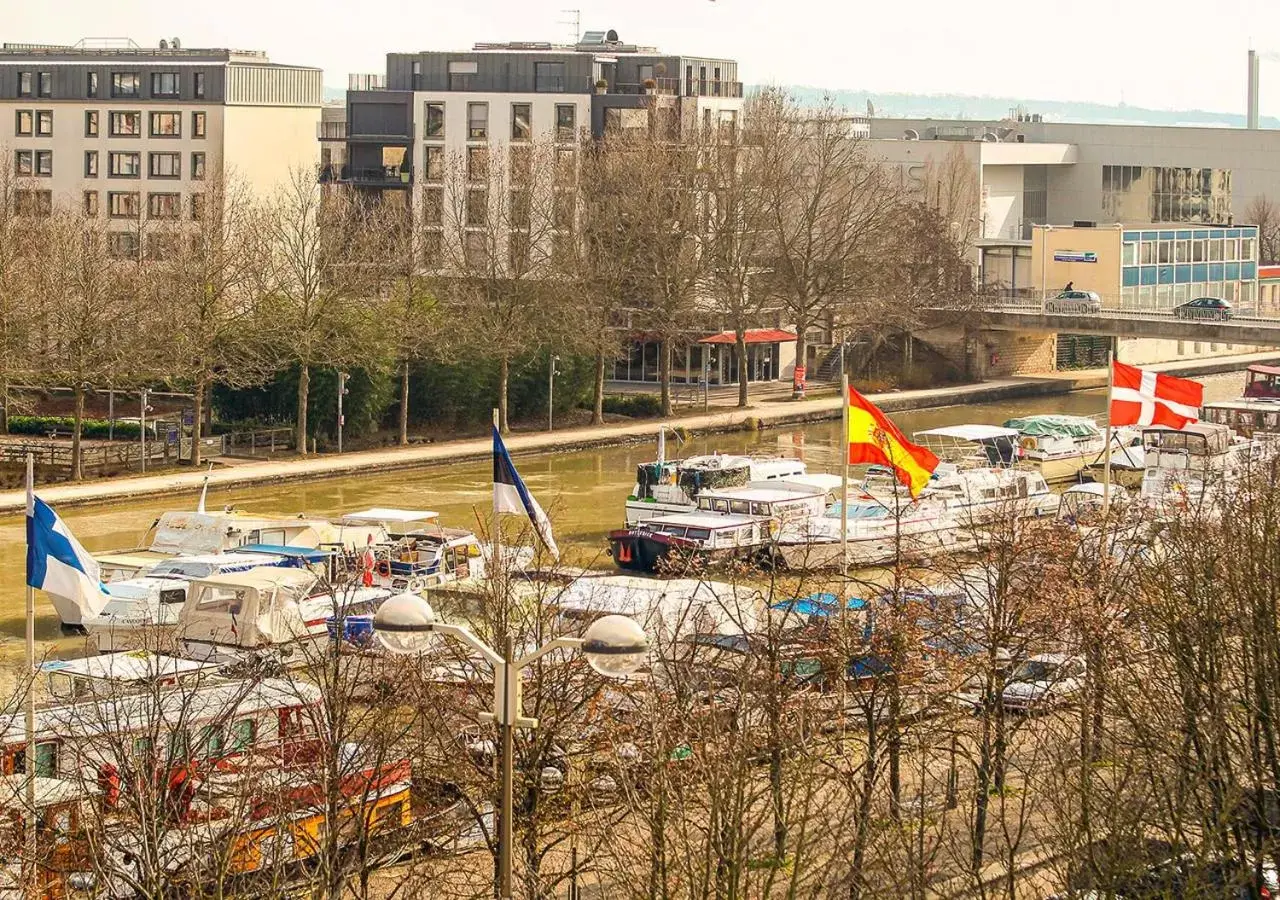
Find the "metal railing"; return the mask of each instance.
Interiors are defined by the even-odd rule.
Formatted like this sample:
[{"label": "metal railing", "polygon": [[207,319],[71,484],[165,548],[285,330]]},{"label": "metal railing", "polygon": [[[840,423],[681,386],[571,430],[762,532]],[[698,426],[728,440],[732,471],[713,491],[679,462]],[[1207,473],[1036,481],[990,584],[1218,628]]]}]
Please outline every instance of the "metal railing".
[{"label": "metal railing", "polygon": [[323,121],[317,124],[317,140],[346,140],[348,133],[348,123],[345,121]]},{"label": "metal railing", "polygon": [[408,186],[411,182],[411,170],[397,167],[356,167],[345,165],[340,169],[336,180],[346,183],[369,185],[396,186]]},{"label": "metal railing", "polygon": [[257,456],[272,455],[278,452],[293,450],[295,444],[296,432],[294,428],[283,427],[281,428],[267,428],[236,432],[225,435],[228,455],[239,456]]}]

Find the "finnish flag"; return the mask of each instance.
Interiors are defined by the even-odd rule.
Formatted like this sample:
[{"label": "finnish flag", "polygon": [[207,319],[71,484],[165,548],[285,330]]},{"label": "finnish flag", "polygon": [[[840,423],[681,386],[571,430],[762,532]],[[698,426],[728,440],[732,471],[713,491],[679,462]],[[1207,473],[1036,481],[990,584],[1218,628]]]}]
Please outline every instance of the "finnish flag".
[{"label": "finnish flag", "polygon": [[528,516],[538,537],[555,559],[559,560],[559,552],[553,536],[550,522],[542,509],[530,493],[516,470],[498,429],[493,426],[493,457],[494,509],[497,513],[524,514]]},{"label": "finnish flag", "polygon": [[62,622],[67,625],[81,625],[83,617],[99,615],[109,599],[101,583],[99,565],[73,536],[65,524],[47,504],[36,496],[28,484],[26,526],[27,548],[27,584],[48,594]]}]

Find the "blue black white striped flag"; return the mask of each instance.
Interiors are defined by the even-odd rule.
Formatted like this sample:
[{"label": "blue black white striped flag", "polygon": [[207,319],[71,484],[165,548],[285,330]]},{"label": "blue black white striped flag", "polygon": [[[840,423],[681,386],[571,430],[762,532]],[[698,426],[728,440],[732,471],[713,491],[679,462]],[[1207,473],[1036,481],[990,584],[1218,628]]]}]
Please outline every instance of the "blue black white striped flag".
[{"label": "blue black white striped flag", "polygon": [[553,536],[550,521],[540,506],[530,493],[516,470],[498,429],[493,426],[493,460],[494,510],[498,513],[524,514],[528,516],[538,537],[555,559],[559,560],[559,552]]}]

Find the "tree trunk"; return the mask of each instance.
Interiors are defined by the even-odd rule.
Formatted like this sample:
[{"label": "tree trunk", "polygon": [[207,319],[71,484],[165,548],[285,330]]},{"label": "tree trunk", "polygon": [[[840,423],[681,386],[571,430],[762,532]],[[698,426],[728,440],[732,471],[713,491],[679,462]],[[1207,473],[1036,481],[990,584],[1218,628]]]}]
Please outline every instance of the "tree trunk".
[{"label": "tree trunk", "polygon": [[401,393],[399,417],[399,446],[408,446],[408,424],[409,402],[410,376],[409,362],[406,358],[403,364],[401,384]]},{"label": "tree trunk", "polygon": [[748,372],[747,345],[745,339],[745,329],[739,327],[735,333],[738,358],[737,362],[738,390],[738,408],[744,408],[748,407]]},{"label": "tree trunk", "polygon": [[[191,444],[191,465],[197,469],[201,464],[201,448],[200,444],[204,420],[203,415],[205,408],[205,392],[206,386],[202,378],[196,385],[196,389],[193,393],[193,407]],[[180,459],[181,439],[179,435],[179,461]]]},{"label": "tree trunk", "polygon": [[0,433],[9,434],[9,384],[7,379],[0,388]]},{"label": "tree trunk", "polygon": [[664,417],[672,416],[672,404],[670,378],[671,370],[671,358],[669,341],[664,340],[659,343],[659,371],[661,412]]},{"label": "tree trunk", "polygon": [[507,434],[509,429],[508,408],[509,362],[505,355],[500,360],[498,394],[499,430],[501,434]]},{"label": "tree trunk", "polygon": [[296,434],[296,445],[299,453],[304,456],[308,454],[308,430],[307,426],[309,387],[310,376],[308,366],[304,363],[300,367],[297,395]]},{"label": "tree trunk", "polygon": [[72,442],[72,463],[71,480],[76,481],[83,479],[83,463],[82,428],[84,415],[85,399],[84,386],[78,383],[74,390],[74,416]]},{"label": "tree trunk", "polygon": [[[801,323],[797,322],[796,326],[797,338],[795,367],[800,368],[806,368],[805,376],[806,380],[809,376],[806,365],[807,349],[806,327]],[[804,399],[804,388],[802,383],[797,383],[793,390],[793,399]]]},{"label": "tree trunk", "polygon": [[913,336],[909,331],[904,333],[903,337],[902,358],[902,364],[900,376],[903,382],[909,384],[909,382],[914,365],[914,355]]},{"label": "tree trunk", "polygon": [[597,350],[595,361],[595,368],[593,390],[593,407],[591,425],[604,425],[603,414],[603,402],[605,378],[605,356],[603,350]]},{"label": "tree trunk", "polygon": [[211,380],[205,385],[204,408],[204,432],[206,435],[211,434],[214,408],[213,399],[213,384]]}]

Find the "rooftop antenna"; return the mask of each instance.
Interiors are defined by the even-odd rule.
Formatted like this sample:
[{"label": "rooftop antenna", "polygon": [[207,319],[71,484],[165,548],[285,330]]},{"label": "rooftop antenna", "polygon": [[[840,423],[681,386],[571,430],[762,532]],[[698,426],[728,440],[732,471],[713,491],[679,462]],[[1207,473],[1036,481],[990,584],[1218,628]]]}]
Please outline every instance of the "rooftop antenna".
[{"label": "rooftop antenna", "polygon": [[580,23],[581,13],[580,9],[562,9],[560,12],[564,18],[557,20],[557,24],[568,27],[572,29],[570,44],[577,44],[581,37]]}]

